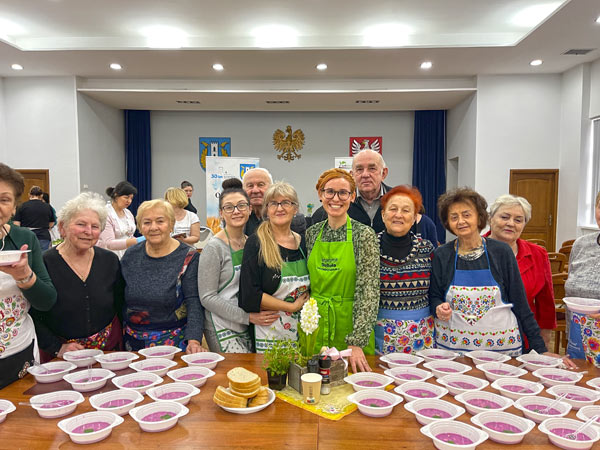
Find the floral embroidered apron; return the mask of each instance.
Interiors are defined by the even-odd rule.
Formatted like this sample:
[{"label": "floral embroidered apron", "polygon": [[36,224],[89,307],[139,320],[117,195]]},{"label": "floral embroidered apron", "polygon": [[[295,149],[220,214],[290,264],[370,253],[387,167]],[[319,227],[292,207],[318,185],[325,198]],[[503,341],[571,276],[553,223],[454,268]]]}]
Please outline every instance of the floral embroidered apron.
[{"label": "floral embroidered apron", "polygon": [[[255,345],[257,353],[262,353],[277,340],[290,339],[296,343],[298,339],[298,333],[297,331],[300,312],[298,311],[294,313],[279,311],[279,318],[269,326],[263,326],[255,325]],[[305,257],[297,261],[284,262],[281,271],[281,278],[279,286],[275,293],[272,294],[273,297],[292,303],[305,292],[309,290],[310,282],[307,267],[307,262]]]},{"label": "floral embroidered apron", "polygon": [[450,305],[453,311],[449,322],[436,319],[436,343],[438,347],[463,353],[474,350],[487,350],[501,352],[513,357],[521,354],[522,350],[521,336],[517,320],[512,310],[512,304],[503,302],[500,289],[491,272],[487,247],[484,239],[483,245],[488,265],[488,269],[468,270],[457,270],[458,251],[456,252],[454,266],[455,270],[454,277],[446,293],[446,300]]},{"label": "floral embroidered apron", "polygon": [[569,310],[567,313],[570,318],[569,322],[568,337],[568,345],[566,353],[572,358],[579,359],[584,359],[600,368],[600,320],[591,318],[586,315],[573,312]]}]

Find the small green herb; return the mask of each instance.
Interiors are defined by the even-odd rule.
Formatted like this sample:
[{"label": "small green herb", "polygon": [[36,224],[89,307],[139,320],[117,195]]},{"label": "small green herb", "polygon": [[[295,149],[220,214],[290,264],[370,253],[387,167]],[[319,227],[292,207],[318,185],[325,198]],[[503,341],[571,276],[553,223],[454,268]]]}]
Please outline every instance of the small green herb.
[{"label": "small green herb", "polygon": [[90,433],[96,431],[92,428],[88,428],[84,430],[84,433]]},{"label": "small green herb", "polygon": [[435,414],[437,415],[433,415],[432,417],[438,419],[442,418],[440,417],[442,416]]},{"label": "small green herb", "polygon": [[501,431],[504,433],[514,434],[514,431],[506,429]]},{"label": "small green herb", "polygon": [[454,444],[456,443],[452,440],[450,439],[446,441],[446,443],[453,444]]},{"label": "small green herb", "polygon": [[163,415],[159,418],[162,420],[167,420],[171,418],[172,416],[172,415],[168,413]]},{"label": "small green herb", "polygon": [[369,404],[370,407],[379,407],[379,405],[374,403]]}]

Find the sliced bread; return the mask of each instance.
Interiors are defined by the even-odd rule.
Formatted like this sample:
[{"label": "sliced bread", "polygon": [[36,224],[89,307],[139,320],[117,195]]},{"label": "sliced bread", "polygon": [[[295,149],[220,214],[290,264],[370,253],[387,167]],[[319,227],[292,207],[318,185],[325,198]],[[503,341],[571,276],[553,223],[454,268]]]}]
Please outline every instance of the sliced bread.
[{"label": "sliced bread", "polygon": [[253,387],[257,382],[260,383],[260,378],[257,374],[250,371],[242,367],[235,367],[227,372],[227,376],[230,386],[234,387],[237,389],[247,389]]},{"label": "sliced bread", "polygon": [[268,402],[269,396],[267,388],[263,386],[262,385],[256,396],[252,398],[248,401],[248,407],[253,407],[257,406],[262,405]]},{"label": "sliced bread", "polygon": [[214,402],[222,406],[232,408],[243,408],[247,407],[247,400],[246,398],[235,395],[225,388],[221,386],[217,386],[213,399]]}]

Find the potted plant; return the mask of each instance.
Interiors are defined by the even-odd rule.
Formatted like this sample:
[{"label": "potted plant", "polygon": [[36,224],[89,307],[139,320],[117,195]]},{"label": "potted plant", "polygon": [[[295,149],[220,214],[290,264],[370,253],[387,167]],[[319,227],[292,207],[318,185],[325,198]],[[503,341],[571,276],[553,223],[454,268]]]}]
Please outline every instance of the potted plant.
[{"label": "potted plant", "polygon": [[284,388],[286,384],[288,370],[294,353],[294,346],[290,340],[276,340],[273,344],[266,349],[263,355],[263,368],[267,371],[269,387],[274,390],[280,390]]},{"label": "potted plant", "polygon": [[288,380],[288,384],[302,394],[301,376],[307,372],[307,364],[314,354],[319,326],[320,315],[318,313],[318,306],[316,300],[311,297],[304,305],[300,314],[300,321],[298,329],[298,334],[299,338],[298,343],[299,348],[295,352],[294,359],[290,366]]}]

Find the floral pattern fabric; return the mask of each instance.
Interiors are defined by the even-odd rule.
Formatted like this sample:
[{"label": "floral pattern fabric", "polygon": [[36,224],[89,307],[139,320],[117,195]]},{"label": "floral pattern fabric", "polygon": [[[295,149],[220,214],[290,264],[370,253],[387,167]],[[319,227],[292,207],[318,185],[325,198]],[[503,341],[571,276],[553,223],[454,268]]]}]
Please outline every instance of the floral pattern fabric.
[{"label": "floral pattern fabric", "polygon": [[434,329],[434,320],[431,315],[418,321],[408,320],[398,320],[379,318],[375,326],[383,328],[383,341],[382,350],[384,354],[395,353],[405,353],[409,354],[420,350],[434,347],[434,341],[433,337]]},{"label": "floral pattern fabric", "polygon": [[452,309],[461,313],[464,319],[469,325],[473,325],[483,317],[491,308],[495,306],[495,297],[499,291],[498,286],[478,286],[474,287],[468,286],[451,286],[453,293],[451,301]]},{"label": "floral pattern fabric", "polygon": [[184,351],[187,346],[187,342],[184,338],[185,334],[185,327],[176,328],[168,330],[156,331],[137,331],[126,325],[124,338],[125,348],[128,351],[137,351],[141,349],[151,347],[163,345],[168,345],[178,347]]},{"label": "floral pattern fabric", "polygon": [[[480,350],[500,351],[507,354],[512,355],[506,352],[507,348],[514,347],[515,344],[521,345],[521,337],[518,327],[495,331],[466,330],[460,329],[452,329],[448,326],[444,325],[441,321],[437,321],[437,340],[443,346],[447,345],[453,347],[459,345],[463,347],[470,347],[476,350]],[[518,356],[522,353],[517,350],[513,355]]]},{"label": "floral pattern fabric", "polygon": [[600,368],[600,319],[591,319],[590,317],[576,313],[572,313],[573,315],[572,319],[574,323],[580,326],[582,341],[586,360],[590,363]]},{"label": "floral pattern fabric", "polygon": [[29,302],[20,294],[16,294],[12,295],[9,295],[1,299],[0,322],[0,355],[2,355],[11,345],[13,339],[16,339],[19,334],[20,328],[29,310]]}]

